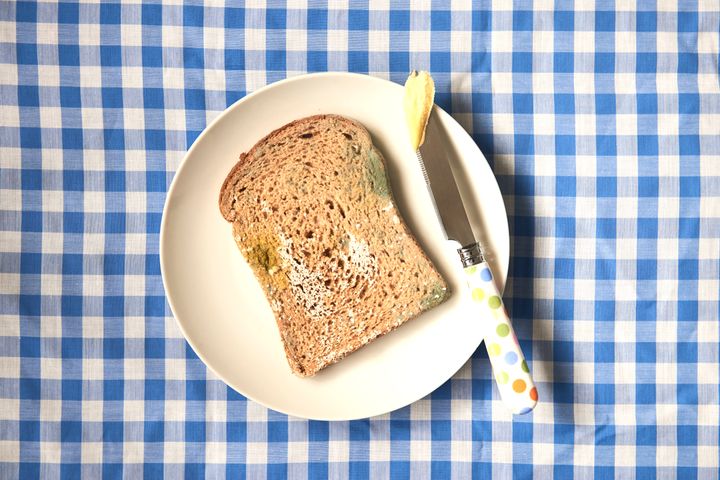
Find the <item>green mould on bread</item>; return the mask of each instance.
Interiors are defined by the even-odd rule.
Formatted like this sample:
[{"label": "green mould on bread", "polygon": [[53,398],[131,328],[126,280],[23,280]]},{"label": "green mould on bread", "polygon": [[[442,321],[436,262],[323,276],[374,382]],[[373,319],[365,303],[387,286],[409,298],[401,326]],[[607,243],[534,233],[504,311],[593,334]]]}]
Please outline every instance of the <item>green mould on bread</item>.
[{"label": "green mould on bread", "polygon": [[449,291],[443,284],[438,282],[433,284],[428,294],[423,297],[420,302],[420,306],[423,311],[429,310],[439,305],[445,301],[449,296]]},{"label": "green mould on bread", "polygon": [[378,196],[385,197],[389,196],[389,188],[387,176],[382,159],[373,148],[370,148],[367,155],[366,176],[367,181],[371,184],[372,189]]},{"label": "green mould on bread", "polygon": [[244,253],[251,266],[258,274],[264,277],[269,285],[274,289],[281,290],[287,288],[289,284],[287,275],[283,270],[282,260],[278,252],[280,244],[278,239],[270,235],[262,235],[257,237],[248,239]]}]

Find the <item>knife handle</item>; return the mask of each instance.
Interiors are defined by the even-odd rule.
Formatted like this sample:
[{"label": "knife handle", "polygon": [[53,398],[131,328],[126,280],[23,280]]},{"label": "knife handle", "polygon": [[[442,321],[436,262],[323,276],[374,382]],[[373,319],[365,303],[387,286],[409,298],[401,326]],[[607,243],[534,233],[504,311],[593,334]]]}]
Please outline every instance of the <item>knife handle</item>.
[{"label": "knife handle", "polygon": [[464,268],[467,284],[474,304],[479,307],[481,314],[481,320],[490,323],[487,328],[484,341],[487,349],[500,395],[503,401],[511,410],[513,414],[524,414],[530,412],[536,405],[538,398],[538,394],[500,294],[497,289],[493,280],[493,275],[488,264],[483,261],[475,265],[468,266]]}]

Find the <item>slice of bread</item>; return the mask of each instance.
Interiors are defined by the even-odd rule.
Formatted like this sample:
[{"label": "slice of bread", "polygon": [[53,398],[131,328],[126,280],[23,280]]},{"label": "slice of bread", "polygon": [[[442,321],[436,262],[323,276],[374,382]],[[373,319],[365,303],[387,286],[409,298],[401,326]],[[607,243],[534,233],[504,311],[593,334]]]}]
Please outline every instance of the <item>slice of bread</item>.
[{"label": "slice of bread", "polygon": [[369,133],[359,123],[337,115],[317,115],[294,121],[270,133],[240,158],[225,180],[219,196],[220,212],[232,226],[234,239],[262,285],[274,313],[290,366],[299,376],[310,376],[421,313],[443,302],[449,295],[447,285],[418,245],[403,221],[393,201],[382,155],[373,145]]}]

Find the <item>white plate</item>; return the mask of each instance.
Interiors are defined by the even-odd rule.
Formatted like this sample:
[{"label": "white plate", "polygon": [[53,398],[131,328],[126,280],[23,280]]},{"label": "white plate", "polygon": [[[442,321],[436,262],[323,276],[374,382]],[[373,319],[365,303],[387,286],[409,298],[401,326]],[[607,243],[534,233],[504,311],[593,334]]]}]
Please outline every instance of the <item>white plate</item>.
[{"label": "white plate", "polygon": [[[332,420],[343,420],[375,416],[407,405],[435,390],[464,365],[483,339],[481,324],[470,312],[468,298],[464,295],[462,273],[453,244],[444,239],[406,133],[402,107],[403,86],[380,79],[349,73],[324,73],[295,77],[266,87],[236,102],[205,129],[188,152],[174,178],[166,199],[160,235],[160,253],[163,282],[172,311],[190,345],[211,370],[238,392],[270,408],[299,417]],[[232,239],[231,228],[217,209],[220,186],[239,156],[270,131],[293,120],[318,113],[337,113],[357,120],[366,126],[388,163],[392,189],[406,222],[455,292],[445,304],[413,320],[358,351],[314,377],[307,379],[295,377],[287,364],[273,315],[260,287]],[[509,240],[507,218],[500,191],[487,162],[470,136],[451,116],[437,108],[434,116],[448,134],[448,144],[462,160],[461,169],[472,182],[465,193],[474,227],[493,226],[484,230],[484,237],[500,287],[504,286],[509,258]]]}]

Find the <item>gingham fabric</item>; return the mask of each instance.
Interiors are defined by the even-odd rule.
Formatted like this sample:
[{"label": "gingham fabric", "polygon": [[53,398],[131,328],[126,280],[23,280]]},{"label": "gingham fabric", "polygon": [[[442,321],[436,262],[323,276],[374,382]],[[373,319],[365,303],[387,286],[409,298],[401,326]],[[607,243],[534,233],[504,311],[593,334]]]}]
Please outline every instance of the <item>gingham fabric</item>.
[{"label": "gingham fabric", "polygon": [[[679,2],[449,2],[350,2],[249,5],[214,2],[40,3],[0,0],[0,478],[240,478],[366,478],[470,478],[718,478],[720,398],[720,91],[718,74],[720,6],[715,0]],[[210,121],[237,99],[273,81],[306,72],[332,70],[360,72],[401,82],[414,68],[430,70],[437,83],[437,101],[471,133],[494,168],[509,214],[512,259],[505,299],[537,383],[541,402],[532,414],[513,418],[499,401],[483,346],[449,382],[426,398],[400,410],[369,420],[330,423],[289,418],[243,398],[211,374],[184,341],[166,303],[159,270],[158,233],[166,190],[187,148]]]}]

